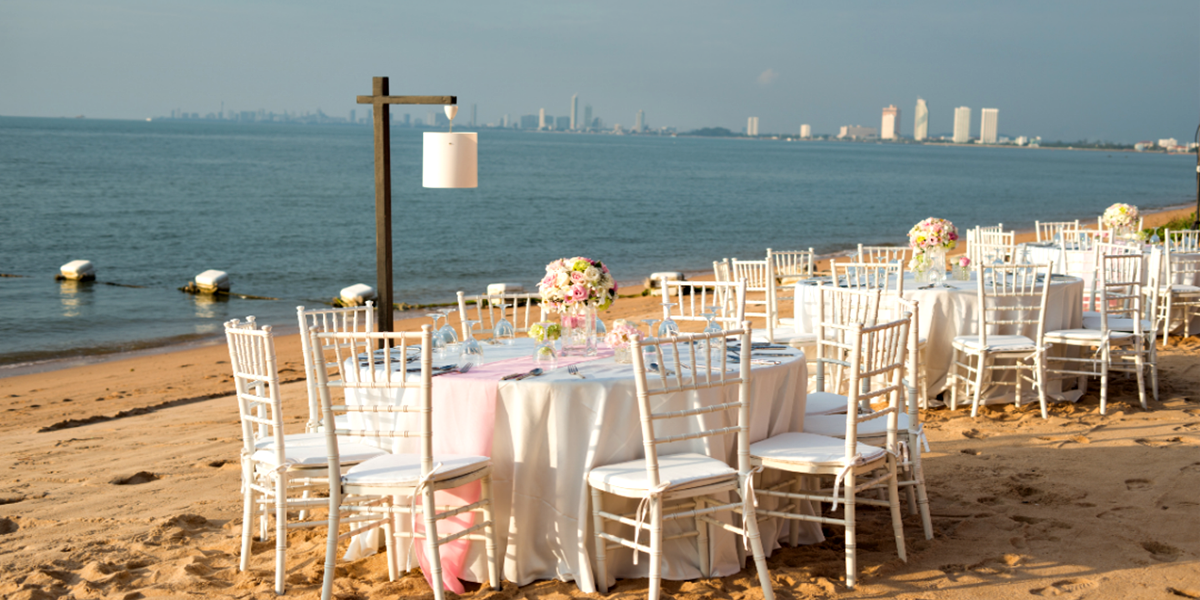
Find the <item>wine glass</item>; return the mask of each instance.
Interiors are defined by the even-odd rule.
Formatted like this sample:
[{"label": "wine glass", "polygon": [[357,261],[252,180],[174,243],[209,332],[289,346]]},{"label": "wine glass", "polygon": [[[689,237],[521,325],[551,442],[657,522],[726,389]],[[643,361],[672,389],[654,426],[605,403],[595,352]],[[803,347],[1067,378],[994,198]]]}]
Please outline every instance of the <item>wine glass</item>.
[{"label": "wine glass", "polygon": [[550,327],[555,324],[549,322],[540,322],[538,325],[543,333],[542,337],[538,342],[533,355],[533,361],[536,366],[546,371],[555,369],[557,366],[557,354],[554,341],[549,335]]},{"label": "wine glass", "polygon": [[[646,325],[646,337],[650,337],[654,331],[654,324],[658,322],[658,319],[648,318],[650,319],[640,319],[641,322]],[[643,352],[647,355],[648,359],[654,355],[655,351],[653,346],[648,346],[643,348]]]},{"label": "wine glass", "polygon": [[604,323],[597,314],[595,321],[595,334],[598,339],[602,338],[607,334],[607,329]]},{"label": "wine glass", "polygon": [[[493,341],[497,343],[501,343],[505,345],[513,345],[515,338],[515,329],[510,321],[505,318],[505,313],[506,309],[514,305],[506,304],[501,304],[501,317],[495,325],[493,329]],[[478,321],[473,321],[470,323],[478,323]]]},{"label": "wine glass", "polygon": [[460,345],[461,364],[470,364],[472,368],[481,366],[483,363],[483,348],[474,337],[472,327],[481,321],[465,321],[466,327],[466,338]]},{"label": "wine glass", "polygon": [[437,325],[439,319],[445,316],[439,312],[434,312],[424,315],[433,319],[433,333],[431,341],[431,351],[433,355],[440,359],[446,358],[446,344],[440,333]]},{"label": "wine glass", "polygon": [[663,302],[664,312],[667,316],[659,325],[657,332],[657,337],[667,337],[678,334],[680,330],[676,322],[670,316],[670,308],[676,306],[677,303]]},{"label": "wine glass", "polygon": [[449,315],[457,310],[453,308],[442,308],[437,310],[445,317],[445,324],[437,332],[444,341],[447,351],[453,350],[455,346],[459,343],[458,335],[454,328],[450,325]]}]

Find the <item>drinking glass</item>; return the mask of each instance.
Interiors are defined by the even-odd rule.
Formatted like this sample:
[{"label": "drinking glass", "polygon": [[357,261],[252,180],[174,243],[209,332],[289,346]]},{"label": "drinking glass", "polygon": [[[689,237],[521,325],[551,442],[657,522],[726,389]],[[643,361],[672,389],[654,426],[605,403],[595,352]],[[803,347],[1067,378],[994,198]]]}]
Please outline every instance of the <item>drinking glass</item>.
[{"label": "drinking glass", "polygon": [[443,308],[438,310],[445,318],[445,324],[437,332],[444,342],[448,352],[452,352],[459,341],[458,335],[454,328],[450,325],[449,319],[449,315],[457,310],[453,308]]},{"label": "drinking glass", "polygon": [[470,364],[472,368],[481,366],[483,363],[483,349],[481,345],[474,337],[472,327],[481,321],[465,321],[466,327],[466,338],[460,345],[460,350],[461,364]]},{"label": "drinking glass", "polygon": [[439,312],[429,313],[424,315],[433,319],[433,333],[431,341],[431,352],[434,357],[441,359],[446,358],[446,344],[441,335],[437,325],[439,319],[445,316]]},{"label": "drinking glass", "polygon": [[664,306],[667,316],[659,325],[657,332],[657,337],[667,337],[678,334],[680,330],[676,322],[670,318],[670,308],[675,306],[677,303],[665,302],[661,304]]},{"label": "drinking glass", "polygon": [[[651,318],[649,319],[641,319],[640,321],[646,325],[647,338],[651,337],[654,331],[654,324],[660,320]],[[647,347],[642,350],[648,357],[653,356],[655,352],[653,347]]]},{"label": "drinking glass", "polygon": [[[507,345],[513,345],[515,338],[515,330],[512,324],[505,317],[505,313],[506,309],[514,305],[506,304],[501,304],[501,318],[495,325],[493,329],[493,341]],[[477,320],[472,323],[477,323]]]},{"label": "drinking glass", "polygon": [[607,329],[604,323],[597,314],[595,321],[595,332],[597,339],[602,341],[602,338],[607,334]]},{"label": "drinking glass", "polygon": [[539,322],[542,331],[547,333],[538,342],[533,355],[533,361],[536,366],[546,371],[551,370],[557,367],[557,351],[555,348],[555,340],[548,335],[549,329],[555,323],[549,322]]}]

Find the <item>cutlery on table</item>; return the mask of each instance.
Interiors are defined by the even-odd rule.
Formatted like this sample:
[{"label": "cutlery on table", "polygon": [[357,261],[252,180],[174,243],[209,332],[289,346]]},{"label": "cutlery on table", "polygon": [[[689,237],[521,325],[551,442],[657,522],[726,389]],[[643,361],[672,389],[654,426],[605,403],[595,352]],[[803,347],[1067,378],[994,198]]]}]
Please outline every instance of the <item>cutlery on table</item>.
[{"label": "cutlery on table", "polygon": [[534,368],[527,372],[507,375],[501,378],[501,380],[511,380],[518,381],[530,377],[535,377],[543,374],[543,370],[540,368]]},{"label": "cutlery on table", "polygon": [[472,367],[472,363],[465,363],[460,366],[453,366],[449,368],[432,374],[431,376],[438,376],[447,374],[452,373],[467,373]]},{"label": "cutlery on table", "polygon": [[582,379],[586,379],[586,377],[580,373],[578,368],[576,364],[572,364],[568,366],[568,372],[572,375],[574,375]]}]

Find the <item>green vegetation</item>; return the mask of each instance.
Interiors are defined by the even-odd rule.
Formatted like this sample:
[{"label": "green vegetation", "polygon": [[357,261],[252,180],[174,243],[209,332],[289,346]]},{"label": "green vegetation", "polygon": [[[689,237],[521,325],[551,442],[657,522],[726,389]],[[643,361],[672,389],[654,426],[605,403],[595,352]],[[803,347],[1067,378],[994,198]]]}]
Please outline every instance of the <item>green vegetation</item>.
[{"label": "green vegetation", "polygon": [[711,127],[694,130],[683,135],[710,137],[729,137],[740,136],[725,128],[719,127]]},{"label": "green vegetation", "polygon": [[1153,235],[1158,235],[1161,241],[1165,236],[1165,230],[1184,230],[1191,229],[1196,220],[1196,213],[1192,212],[1191,214],[1173,219],[1159,228],[1147,228],[1142,230],[1141,235],[1142,239],[1149,240]]},{"label": "green vegetation", "polygon": [[1083,148],[1105,150],[1133,150],[1135,145],[1129,144],[1123,144],[1105,141],[1091,141],[1086,139],[1073,142],[1059,141],[1043,141],[1039,142],[1039,146],[1045,148]]}]

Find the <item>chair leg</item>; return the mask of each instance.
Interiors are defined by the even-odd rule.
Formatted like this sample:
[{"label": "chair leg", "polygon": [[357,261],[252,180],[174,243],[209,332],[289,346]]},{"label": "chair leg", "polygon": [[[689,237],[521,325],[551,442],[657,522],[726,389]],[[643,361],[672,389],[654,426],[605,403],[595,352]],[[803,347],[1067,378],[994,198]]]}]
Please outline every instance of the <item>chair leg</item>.
[{"label": "chair leg", "polygon": [[333,583],[336,573],[336,563],[340,514],[341,494],[340,486],[338,485],[340,474],[335,473],[330,481],[328,521],[325,562],[321,596],[322,600],[331,600]]},{"label": "chair leg", "polygon": [[[789,545],[794,548],[799,546],[800,526],[800,521],[793,519],[788,519],[789,535]],[[797,494],[801,493],[803,480],[801,475],[797,474],[790,485],[790,493]],[[797,504],[797,512],[800,512],[799,503],[807,501],[798,500],[794,500]]]},{"label": "chair leg", "polygon": [[[973,395],[971,416],[974,418],[978,416],[978,410],[981,398],[985,375],[987,371],[986,366],[987,358],[986,354],[979,354],[976,362],[977,368],[975,386]],[[1019,404],[1019,396],[1017,400]]]},{"label": "chair leg", "polygon": [[649,581],[648,600],[659,600],[661,593],[662,559],[663,529],[662,509],[663,503],[661,495],[654,495],[650,501]]},{"label": "chair leg", "polygon": [[606,549],[607,541],[600,534],[605,531],[605,521],[600,514],[602,510],[602,499],[603,493],[597,488],[592,487],[591,491],[594,534],[596,549],[597,578],[596,585],[600,593],[604,594],[608,592],[606,565]]},{"label": "chair leg", "polygon": [[899,557],[903,562],[907,562],[902,516],[898,486],[898,471],[895,457],[890,455],[886,458],[891,475],[888,482],[888,498],[892,519],[893,529]]},{"label": "chair leg", "polygon": [[1159,402],[1159,392],[1157,366],[1157,351],[1153,333],[1149,340],[1149,349],[1148,351],[1151,376],[1151,382],[1154,401]]},{"label": "chair leg", "polygon": [[843,506],[845,527],[846,577],[846,586],[852,589],[856,584],[857,561],[856,550],[855,495],[854,491],[856,484],[855,474],[852,468],[843,479],[843,492],[845,496]]},{"label": "chair leg", "polygon": [[[709,530],[707,522],[698,517],[694,519],[697,532],[697,547],[699,560],[699,564],[701,575],[706,578],[711,577],[711,571],[709,545]],[[698,511],[703,510],[707,504],[703,497],[697,497],[694,503],[694,509]]]},{"label": "chair leg", "polygon": [[491,588],[495,591],[500,591],[500,558],[497,551],[494,503],[491,475],[487,475],[481,481],[482,498],[488,502],[482,508],[482,515],[486,522],[485,531],[486,540],[485,547],[488,565],[488,577]]},{"label": "chair leg", "polygon": [[957,410],[957,402],[959,378],[959,369],[960,353],[956,348],[952,354],[952,364],[948,376],[950,384],[950,410]]},{"label": "chair leg", "polygon": [[758,527],[758,523],[753,504],[748,502],[743,497],[743,534],[749,538],[749,542],[756,567],[764,600],[774,600],[774,594]]},{"label": "chair leg", "polygon": [[1135,353],[1135,367],[1137,371],[1137,378],[1140,404],[1144,410],[1148,410],[1148,405],[1146,396],[1144,367],[1145,365],[1143,355],[1140,351]]},{"label": "chair leg", "polygon": [[1046,386],[1045,382],[1047,377],[1044,351],[1039,351],[1035,356],[1036,382],[1041,413],[1043,419],[1048,419],[1047,399]]},{"label": "chair leg", "polygon": [[256,503],[255,492],[250,485],[253,480],[253,466],[243,466],[243,500],[242,543],[239,570],[243,572],[247,570],[252,548],[252,528],[255,521]]},{"label": "chair leg", "polygon": [[929,503],[921,459],[921,451],[917,446],[917,442],[914,442],[910,451],[910,458],[911,459],[916,491],[918,499],[918,509],[921,517],[924,534],[927,540],[933,539],[933,531],[929,507]]},{"label": "chair leg", "polygon": [[425,534],[426,554],[430,570],[429,578],[432,583],[435,600],[445,600],[445,594],[438,540],[436,509],[433,486],[427,486],[423,492],[423,507],[425,526]]},{"label": "chair leg", "polygon": [[286,472],[276,474],[275,481],[276,485],[275,512],[275,534],[276,540],[275,559],[275,590],[278,595],[285,595],[286,557],[287,542],[286,515],[287,490],[288,478]]},{"label": "chair leg", "polygon": [[1099,348],[1102,354],[1100,368],[1100,377],[1101,381],[1100,390],[1100,414],[1105,416],[1106,412],[1109,378],[1109,364],[1111,360],[1111,351],[1107,348]]}]

